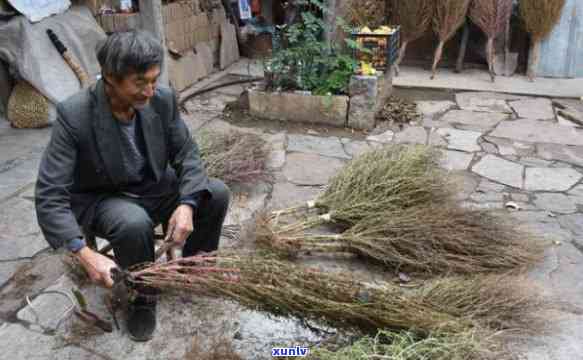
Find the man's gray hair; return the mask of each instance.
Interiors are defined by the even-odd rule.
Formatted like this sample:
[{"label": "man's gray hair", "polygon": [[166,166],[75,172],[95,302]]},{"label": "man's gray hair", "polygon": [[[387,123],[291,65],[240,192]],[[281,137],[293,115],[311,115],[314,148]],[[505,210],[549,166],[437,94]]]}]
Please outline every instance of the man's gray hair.
[{"label": "man's gray hair", "polygon": [[141,30],[135,30],[131,31],[115,33],[109,36],[105,42],[99,49],[97,53],[97,57],[104,75],[110,75],[120,79],[132,73],[144,73],[153,66],[161,66],[163,61],[164,51],[160,41],[155,38],[151,33]]}]

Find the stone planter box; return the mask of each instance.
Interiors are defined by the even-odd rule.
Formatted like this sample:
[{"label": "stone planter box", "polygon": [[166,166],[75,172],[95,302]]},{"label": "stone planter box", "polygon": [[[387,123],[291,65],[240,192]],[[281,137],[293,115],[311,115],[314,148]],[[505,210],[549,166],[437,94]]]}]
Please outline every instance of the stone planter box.
[{"label": "stone planter box", "polygon": [[349,100],[348,96],[318,96],[287,92],[267,92],[259,90],[249,90],[249,97],[250,113],[254,116],[275,120],[321,124],[344,127],[346,124]]},{"label": "stone planter box", "polygon": [[370,130],[375,127],[375,114],[384,104],[392,89],[390,74],[377,76],[354,76],[350,83],[350,96],[318,96],[296,92],[267,92],[260,88],[250,89],[248,93],[250,112],[252,116],[274,120],[319,124],[340,127],[348,127],[357,129]]}]

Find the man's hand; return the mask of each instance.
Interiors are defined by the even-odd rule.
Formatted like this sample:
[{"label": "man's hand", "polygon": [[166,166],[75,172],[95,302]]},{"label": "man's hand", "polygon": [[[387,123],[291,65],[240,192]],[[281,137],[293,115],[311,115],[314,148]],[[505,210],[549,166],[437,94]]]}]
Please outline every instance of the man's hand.
[{"label": "man's hand", "polygon": [[191,206],[183,204],[177,207],[170,219],[168,225],[167,233],[165,241],[171,241],[178,246],[183,246],[186,240],[194,230],[193,221],[193,210]]},{"label": "man's hand", "polygon": [[111,277],[111,269],[117,267],[116,263],[109,258],[87,247],[83,247],[76,255],[94,283],[110,288],[113,286],[113,281]]}]

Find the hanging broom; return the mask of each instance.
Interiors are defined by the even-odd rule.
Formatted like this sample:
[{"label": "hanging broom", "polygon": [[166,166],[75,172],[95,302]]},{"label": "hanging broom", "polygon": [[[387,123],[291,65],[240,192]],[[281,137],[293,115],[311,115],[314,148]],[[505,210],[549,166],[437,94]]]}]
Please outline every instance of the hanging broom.
[{"label": "hanging broom", "polygon": [[[366,331],[379,329],[412,330],[422,336],[437,330],[447,333],[458,333],[482,326],[482,314],[488,314],[488,324],[505,324],[507,320],[521,315],[538,304],[530,293],[521,291],[535,291],[519,277],[491,277],[487,280],[454,278],[424,284],[414,292],[389,283],[370,285],[355,280],[348,274],[328,274],[316,269],[299,269],[296,265],[263,257],[220,255],[216,257],[195,257],[178,259],[165,263],[151,264],[134,271],[129,276],[129,283],[147,285],[162,289],[221,297],[233,300],[251,308],[270,312],[277,315],[291,316],[322,321],[333,326],[358,329]],[[448,305],[442,301],[453,297],[457,300]],[[480,292],[475,292],[476,286],[486,287]],[[503,329],[502,325],[493,330]]]},{"label": "hanging broom", "polygon": [[513,0],[481,0],[479,1],[473,1],[470,7],[469,14],[472,21],[485,33],[488,38],[486,48],[488,67],[492,82],[496,81],[494,67],[495,56],[494,41],[497,36],[505,31],[508,22],[512,14]]},{"label": "hanging broom", "polygon": [[233,131],[225,133],[203,131],[195,136],[200,149],[201,156],[208,174],[211,177],[218,178],[224,181],[228,184],[243,183],[249,183],[270,180],[269,172],[267,168],[268,148],[266,141],[256,134]]},{"label": "hanging broom", "polygon": [[402,41],[398,58],[394,64],[395,68],[396,76],[398,76],[400,71],[399,66],[405,56],[406,50],[409,43],[418,39],[424,34],[430,24],[433,11],[432,4],[432,0],[398,0],[395,4],[395,11],[396,23],[401,26],[401,35]]},{"label": "hanging broom", "polygon": [[350,252],[381,263],[392,269],[429,274],[448,273],[473,274],[477,273],[500,272],[526,268],[542,259],[543,247],[540,243],[526,235],[519,232],[510,224],[486,211],[465,209],[453,204],[437,204],[433,205],[422,205],[407,209],[390,210],[371,215],[357,223],[342,234],[309,234],[304,227],[280,226],[273,222],[260,217],[257,221],[257,243],[261,246],[275,251],[287,257],[294,257],[301,253],[327,253]]},{"label": "hanging broom", "polygon": [[560,19],[565,2],[565,0],[521,0],[519,3],[521,16],[524,22],[526,30],[531,36],[531,43],[527,74],[530,81],[534,81],[539,60],[539,56],[541,41],[549,35]]},{"label": "hanging broom", "polygon": [[303,210],[315,208],[330,215],[324,217],[312,218],[304,224],[297,224],[293,226],[308,228],[324,222],[330,221],[342,224],[349,227],[362,219],[390,209],[400,210],[417,205],[438,202],[448,198],[450,194],[445,174],[438,167],[439,152],[429,147],[423,146],[387,146],[366,153],[353,160],[338,173],[331,181],[325,192],[314,201],[310,201],[305,205],[273,212],[273,217],[277,219],[282,215],[299,212]]},{"label": "hanging broom", "polygon": [[431,79],[434,79],[436,74],[438,64],[441,59],[443,50],[445,43],[453,37],[458,29],[464,24],[465,19],[471,0],[435,0],[435,11],[433,19],[433,29],[438,36],[439,42],[434,56],[434,60],[432,68],[432,74]]}]

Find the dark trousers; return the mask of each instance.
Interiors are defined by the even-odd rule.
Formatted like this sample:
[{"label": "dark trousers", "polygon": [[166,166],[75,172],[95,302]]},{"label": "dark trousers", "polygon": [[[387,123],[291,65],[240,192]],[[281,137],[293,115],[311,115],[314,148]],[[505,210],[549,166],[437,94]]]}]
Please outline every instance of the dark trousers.
[{"label": "dark trousers", "polygon": [[[106,239],[112,244],[117,262],[123,269],[139,263],[154,261],[154,229],[157,225],[167,222],[178,205],[179,197],[178,192],[164,197],[137,198],[126,196],[117,196],[104,199],[96,208],[92,231],[98,236]],[[211,179],[209,188],[213,196],[204,196],[194,213],[194,231],[187,240],[183,249],[183,256],[192,256],[202,251],[207,252],[217,250],[223,224],[228,208],[230,196],[229,190],[224,183],[216,179]]]}]

